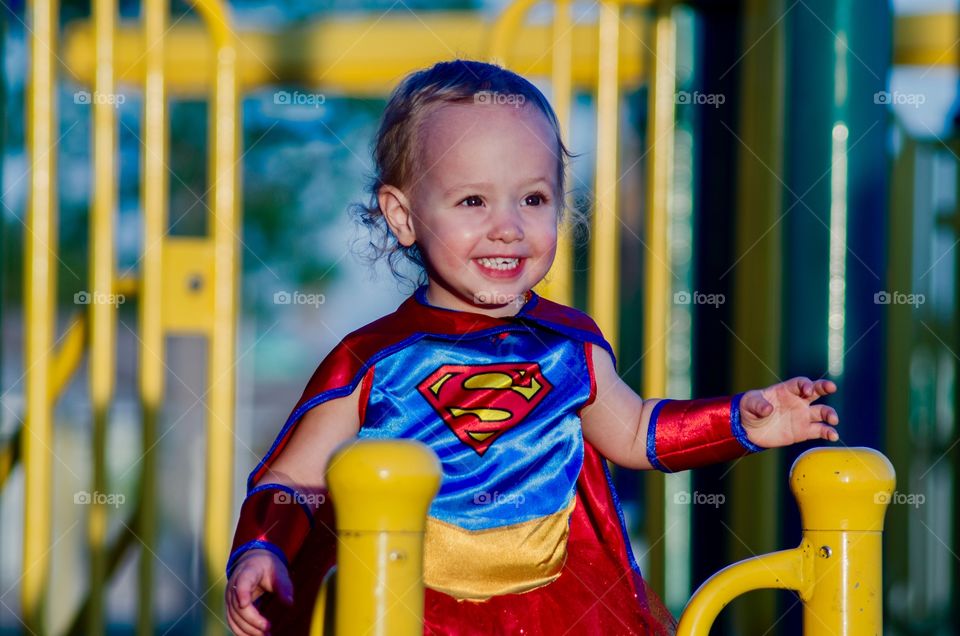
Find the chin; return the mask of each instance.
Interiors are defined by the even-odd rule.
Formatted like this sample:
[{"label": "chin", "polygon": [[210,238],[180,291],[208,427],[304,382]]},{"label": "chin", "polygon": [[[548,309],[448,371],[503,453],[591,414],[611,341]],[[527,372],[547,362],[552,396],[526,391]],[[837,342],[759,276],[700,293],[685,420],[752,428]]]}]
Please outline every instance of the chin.
[{"label": "chin", "polygon": [[472,298],[474,303],[479,305],[500,306],[506,305],[523,296],[527,288],[520,290],[508,289],[479,289],[473,293]]}]

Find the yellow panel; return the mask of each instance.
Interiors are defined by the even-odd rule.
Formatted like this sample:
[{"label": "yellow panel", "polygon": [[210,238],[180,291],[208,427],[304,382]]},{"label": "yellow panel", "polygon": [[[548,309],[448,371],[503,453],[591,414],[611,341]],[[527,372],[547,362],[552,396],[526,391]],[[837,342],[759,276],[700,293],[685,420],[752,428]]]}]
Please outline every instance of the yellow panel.
[{"label": "yellow panel", "polygon": [[213,292],[214,254],[212,242],[207,238],[169,238],[164,241],[162,248],[163,269],[162,282],[162,321],[165,331],[172,333],[188,333],[208,335],[212,332],[214,300]]}]

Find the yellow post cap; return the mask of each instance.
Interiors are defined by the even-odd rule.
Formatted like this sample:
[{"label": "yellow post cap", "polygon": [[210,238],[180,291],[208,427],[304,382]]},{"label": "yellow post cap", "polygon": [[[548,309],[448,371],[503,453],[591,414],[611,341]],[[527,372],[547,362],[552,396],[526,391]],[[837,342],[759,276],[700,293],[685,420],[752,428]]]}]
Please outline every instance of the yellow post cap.
[{"label": "yellow post cap", "polygon": [[844,448],[817,448],[806,451],[795,460],[790,473],[790,485],[799,506],[804,530],[882,531],[885,511],[895,487],[895,470],[887,458],[879,451],[863,447]]},{"label": "yellow post cap", "polygon": [[328,463],[327,482],[335,508],[338,531],[373,531],[424,532],[428,508],[439,488],[442,472],[440,463],[434,452],[422,443],[412,440],[367,440],[350,441],[335,452]]}]

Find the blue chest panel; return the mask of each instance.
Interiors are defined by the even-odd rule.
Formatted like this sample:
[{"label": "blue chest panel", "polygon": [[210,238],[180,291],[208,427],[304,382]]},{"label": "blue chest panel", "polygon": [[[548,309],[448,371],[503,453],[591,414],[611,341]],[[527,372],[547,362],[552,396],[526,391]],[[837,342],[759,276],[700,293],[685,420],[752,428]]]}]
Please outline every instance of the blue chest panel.
[{"label": "blue chest panel", "polygon": [[434,449],[443,464],[443,482],[430,510],[431,517],[470,531],[498,528],[553,515],[570,505],[583,460],[583,439],[578,411],[590,398],[592,387],[583,343],[550,331],[519,325],[508,330],[492,330],[454,337],[428,336],[377,362],[359,438],[406,438],[419,440]]}]

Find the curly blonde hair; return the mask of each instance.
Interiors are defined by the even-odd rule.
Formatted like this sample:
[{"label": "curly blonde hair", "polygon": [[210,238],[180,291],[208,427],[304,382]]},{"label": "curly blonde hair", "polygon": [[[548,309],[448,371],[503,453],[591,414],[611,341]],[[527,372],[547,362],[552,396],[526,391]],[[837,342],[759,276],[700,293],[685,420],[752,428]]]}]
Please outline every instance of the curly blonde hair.
[{"label": "curly blonde hair", "polygon": [[[374,141],[373,155],[375,162],[374,171],[365,189],[370,202],[351,204],[351,212],[370,232],[368,260],[372,263],[382,258],[386,259],[392,273],[399,281],[408,279],[398,269],[404,259],[417,265],[420,279],[413,284],[425,283],[425,264],[417,245],[402,246],[390,230],[377,200],[382,185],[389,184],[401,189],[410,183],[418,167],[419,133],[431,111],[446,103],[475,103],[478,94],[488,93],[509,96],[522,105],[531,104],[543,113],[556,136],[558,152],[558,219],[563,220],[566,209],[565,175],[569,159],[576,157],[563,143],[557,118],[553,108],[539,89],[523,77],[497,65],[473,60],[454,59],[408,74],[391,94]],[[583,220],[575,213],[575,225],[583,225]]]}]

